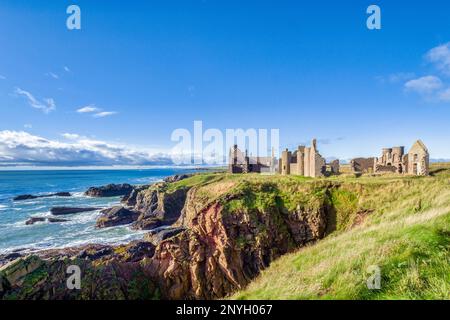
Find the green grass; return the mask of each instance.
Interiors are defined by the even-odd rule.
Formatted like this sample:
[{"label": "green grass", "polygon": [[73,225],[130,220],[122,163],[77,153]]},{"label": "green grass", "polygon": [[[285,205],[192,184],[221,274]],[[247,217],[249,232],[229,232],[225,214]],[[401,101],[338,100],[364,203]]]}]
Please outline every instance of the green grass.
[{"label": "green grass", "polygon": [[[302,248],[277,260],[246,288],[230,297],[232,299],[450,299],[450,166],[446,164],[433,165],[432,177],[369,176],[355,177],[350,175],[326,179],[309,180],[281,177],[247,177],[252,181],[277,181],[282,194],[308,187],[312,190],[319,189],[326,183],[334,184],[329,198],[336,211],[336,230],[326,238],[313,245]],[[368,290],[366,281],[370,274],[370,266],[379,266],[381,273],[381,290]],[[354,227],[355,219],[362,211],[367,213],[362,222]],[[291,196],[288,201],[301,203],[301,199]]]}]

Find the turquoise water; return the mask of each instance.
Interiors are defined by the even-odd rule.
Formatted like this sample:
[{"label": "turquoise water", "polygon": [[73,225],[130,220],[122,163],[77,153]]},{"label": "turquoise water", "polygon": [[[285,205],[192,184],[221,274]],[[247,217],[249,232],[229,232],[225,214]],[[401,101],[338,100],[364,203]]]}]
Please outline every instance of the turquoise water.
[{"label": "turquoise water", "polygon": [[[0,253],[6,253],[16,250],[57,248],[92,243],[122,243],[141,238],[144,232],[134,231],[127,226],[122,226],[104,229],[95,229],[95,223],[100,213],[99,211],[69,215],[62,217],[71,221],[63,223],[39,223],[27,226],[25,222],[31,217],[50,217],[49,208],[56,206],[91,207],[108,207],[120,203],[120,197],[106,198],[91,198],[84,196],[83,192],[92,186],[100,186],[112,183],[128,183],[138,185],[153,183],[171,175],[187,172],[189,170],[166,169],[116,170],[77,170],[13,171],[0,171]],[[62,197],[42,198],[15,202],[11,199],[20,194],[30,194],[37,195],[56,192],[71,192],[73,197]]]}]

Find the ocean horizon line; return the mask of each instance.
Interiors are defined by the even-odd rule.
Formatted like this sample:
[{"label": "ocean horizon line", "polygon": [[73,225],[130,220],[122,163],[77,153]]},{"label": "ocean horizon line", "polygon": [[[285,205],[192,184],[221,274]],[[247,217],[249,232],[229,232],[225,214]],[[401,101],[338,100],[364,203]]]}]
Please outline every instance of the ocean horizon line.
[{"label": "ocean horizon line", "polygon": [[222,165],[191,165],[187,166],[171,165],[165,165],[143,166],[135,166],[131,165],[129,166],[123,165],[125,166],[10,166],[0,167],[0,172],[25,171],[85,171],[108,170],[137,170],[160,169],[186,169],[190,170],[201,169],[207,169],[222,168],[226,166]]}]

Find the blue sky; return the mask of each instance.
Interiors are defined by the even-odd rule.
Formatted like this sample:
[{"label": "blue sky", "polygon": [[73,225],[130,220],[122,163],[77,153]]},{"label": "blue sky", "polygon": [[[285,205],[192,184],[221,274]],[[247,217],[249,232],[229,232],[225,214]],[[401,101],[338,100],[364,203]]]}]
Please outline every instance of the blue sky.
[{"label": "blue sky", "polygon": [[[280,128],[280,146],[295,147],[298,143],[318,137],[321,154],[346,159],[356,156],[377,156],[383,146],[404,145],[408,148],[419,137],[429,146],[432,158],[450,158],[450,33],[450,2],[433,0],[420,3],[416,1],[187,1],[41,1],[1,0],[0,8],[0,163],[42,162],[46,164],[98,164],[105,164],[104,157],[126,163],[130,157],[149,160],[135,163],[161,163],[164,153],[174,145],[170,140],[172,130],[179,128],[192,129],[194,120],[202,120],[205,128]],[[66,27],[66,8],[71,4],[78,4],[82,11],[82,31],[69,31]],[[382,30],[371,31],[366,28],[366,8],[371,4],[378,4],[382,11]],[[92,112],[76,112],[85,106]]]}]

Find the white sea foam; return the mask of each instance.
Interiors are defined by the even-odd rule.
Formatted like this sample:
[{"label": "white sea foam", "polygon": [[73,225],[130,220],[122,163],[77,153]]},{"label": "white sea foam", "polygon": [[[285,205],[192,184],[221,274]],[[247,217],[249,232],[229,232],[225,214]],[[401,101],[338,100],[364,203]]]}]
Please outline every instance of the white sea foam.
[{"label": "white sea foam", "polygon": [[6,223],[1,225],[2,227],[9,228],[22,228],[26,227],[26,222],[28,219],[27,220],[15,221],[17,222],[10,223]]},{"label": "white sea foam", "polygon": [[49,212],[51,211],[37,211],[39,212],[34,212],[29,216],[32,217],[50,217],[53,215]]},{"label": "white sea foam", "polygon": [[154,183],[158,181],[160,181],[163,179],[160,177],[145,177],[143,178],[136,178],[132,180],[132,183],[137,184],[150,184]]},{"label": "white sea foam", "polygon": [[95,222],[100,215],[100,211],[97,210],[97,211],[81,213],[82,214],[77,214],[66,217],[69,221],[65,223],[68,225],[84,224],[90,222]]},{"label": "white sea foam", "polygon": [[42,202],[39,200],[31,201],[27,200],[29,201],[22,201],[21,204],[22,205],[28,206],[38,204]]},{"label": "white sea foam", "polygon": [[85,196],[84,192],[73,192],[72,195],[72,197],[77,198],[87,198],[89,197]]}]

